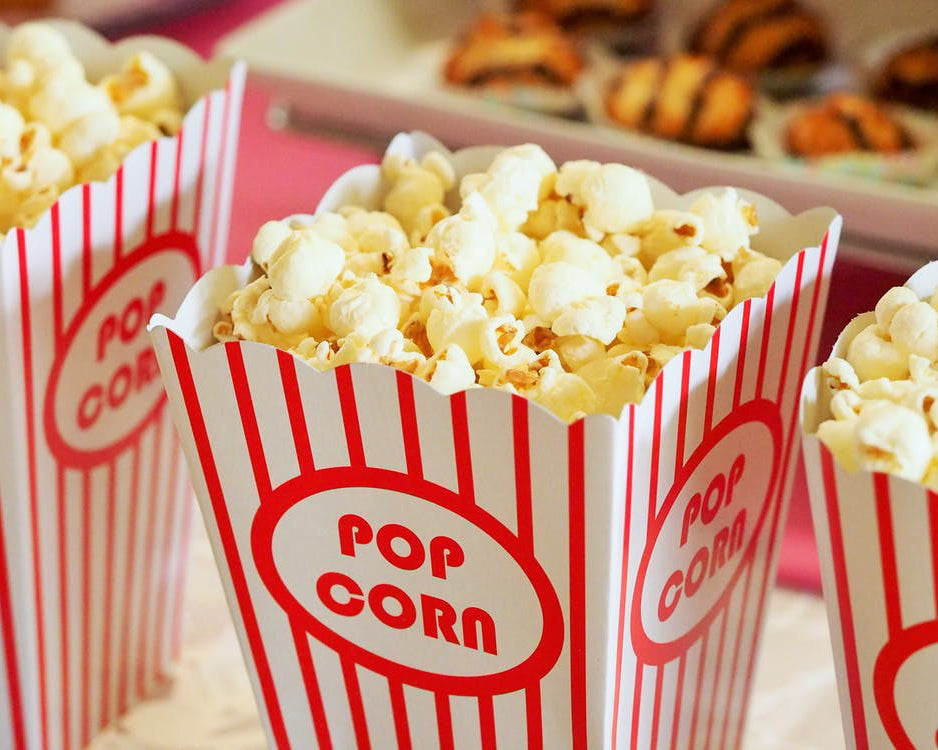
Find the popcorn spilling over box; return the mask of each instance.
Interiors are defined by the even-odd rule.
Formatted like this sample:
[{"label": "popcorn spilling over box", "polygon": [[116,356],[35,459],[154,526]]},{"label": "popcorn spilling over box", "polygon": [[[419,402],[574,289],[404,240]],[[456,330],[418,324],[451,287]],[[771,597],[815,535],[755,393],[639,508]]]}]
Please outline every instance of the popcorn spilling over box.
[{"label": "popcorn spilling over box", "polygon": [[156,687],[178,647],[183,567],[189,523],[189,491],[146,326],[152,313],[176,308],[197,277],[224,257],[244,73],[242,66],[223,61],[208,63],[167,39],[137,38],[113,45],[76,23],[52,22],[0,29],[0,345],[4,361],[0,407],[0,711],[0,748],[65,748],[83,746],[97,730]]},{"label": "popcorn spilling over box", "polygon": [[938,693],[935,689],[938,654],[938,418],[938,263],[930,263],[911,277],[905,286],[887,290],[873,311],[856,317],[841,334],[828,361],[806,376],[801,403],[805,458],[847,744],[856,748],[926,748],[938,743]]},{"label": "popcorn spilling over box", "polygon": [[832,210],[818,209],[794,218],[761,196],[716,189],[682,197],[626,166],[571,161],[558,169],[538,146],[468,149],[452,154],[426,135],[395,137],[381,166],[354,168],[329,189],[316,214],[262,226],[247,265],[214,270],[198,281],[173,320],[157,315],[151,325],[160,365],[269,737],[274,747],[611,747],[734,747],[740,735],[767,589],[771,582],[792,466],[798,381],[813,360],[841,223]]}]

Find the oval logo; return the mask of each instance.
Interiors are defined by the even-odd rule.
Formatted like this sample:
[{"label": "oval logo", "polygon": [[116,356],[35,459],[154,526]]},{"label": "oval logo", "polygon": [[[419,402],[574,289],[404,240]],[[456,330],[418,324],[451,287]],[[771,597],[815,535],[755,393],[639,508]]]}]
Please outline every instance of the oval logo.
[{"label": "oval logo", "polygon": [[121,260],[94,288],[63,335],[63,347],[52,368],[45,395],[44,414],[45,431],[50,448],[63,463],[77,467],[96,466],[123,450],[158,413],[165,400],[157,362],[145,329],[152,313],[175,310],[199,275],[198,250],[192,237],[175,232],[153,238]]},{"label": "oval logo", "polygon": [[632,615],[632,634],[636,650],[648,663],[664,663],[679,655],[711,620],[728,597],[742,569],[751,558],[777,483],[782,430],[777,407],[765,399],[745,403],[715,427],[687,461],[661,509],[657,525],[646,547],[638,572]]},{"label": "oval logo", "polygon": [[938,622],[931,621],[914,626],[898,634],[884,647],[875,663],[873,684],[877,706],[883,726],[892,744],[897,748],[938,748],[938,692],[934,691],[935,675],[938,671]]},{"label": "oval logo", "polygon": [[361,472],[344,469],[317,471],[317,477],[331,473],[330,486],[309,487],[260,508],[252,530],[252,547],[257,567],[270,592],[292,619],[325,644],[373,670],[414,685],[461,694],[515,691],[545,675],[558,659],[565,632],[559,602],[544,571],[533,557],[519,550],[515,537],[491,516],[443,488],[396,473],[369,471],[366,485]]}]

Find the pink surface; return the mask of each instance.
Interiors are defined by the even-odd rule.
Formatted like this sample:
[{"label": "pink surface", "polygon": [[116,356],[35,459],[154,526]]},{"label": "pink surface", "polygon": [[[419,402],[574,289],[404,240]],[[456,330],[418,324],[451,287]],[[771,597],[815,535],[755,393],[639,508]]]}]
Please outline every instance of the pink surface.
[{"label": "pink surface", "polygon": [[[356,165],[376,161],[379,155],[373,151],[338,139],[271,131],[264,122],[270,97],[249,81],[245,99],[228,258],[232,262],[241,263],[248,254],[253,234],[264,221],[294,213],[312,211],[325,190],[341,173]],[[780,554],[779,579],[785,586],[820,591],[820,579],[803,466],[799,451],[790,516]],[[881,291],[905,279],[839,261],[834,272],[829,307],[819,353],[823,357],[829,352],[835,335],[855,313],[872,308]],[[158,25],[146,30],[176,38],[207,56],[217,39],[252,17],[277,4],[278,0],[236,0],[194,14],[183,20]]]}]

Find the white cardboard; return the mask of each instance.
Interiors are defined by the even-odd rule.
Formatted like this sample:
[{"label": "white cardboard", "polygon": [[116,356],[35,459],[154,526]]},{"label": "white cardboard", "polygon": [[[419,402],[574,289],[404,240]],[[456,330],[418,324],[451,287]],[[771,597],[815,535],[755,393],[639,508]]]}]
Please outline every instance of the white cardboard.
[{"label": "white cardboard", "polygon": [[[93,79],[118,68],[133,50],[147,48],[159,55],[176,73],[188,108],[180,135],[137,147],[109,181],[70,188],[32,229],[9,231],[0,246],[0,406],[0,748],[57,750],[84,746],[96,731],[157,687],[179,645],[181,593],[189,523],[189,491],[145,326],[152,310],[174,310],[194,280],[224,257],[245,68],[224,59],[207,63],[175,43],[150,37],[129,39],[114,46],[79,24],[56,20]],[[11,30],[0,24],[0,56]]]},{"label": "white cardboard", "polygon": [[[641,404],[628,406],[619,419],[594,414],[568,427],[534,403],[495,390],[475,389],[446,398],[408,375],[379,365],[355,365],[324,373],[268,346],[242,342],[210,346],[217,301],[249,279],[251,267],[216,269],[199,281],[173,320],[158,315],[150,324],[169,398],[272,747],[628,747],[704,747],[734,747],[740,736],[767,589],[771,583],[793,465],[797,385],[814,357],[841,220],[828,209],[792,218],[761,196],[752,196],[762,215],[761,249],[788,260],[767,300],[751,300],[729,314],[708,349],[679,356],[664,369]],[[378,167],[358,167],[328,190],[319,211],[353,200],[375,205],[382,192]],[[422,134],[396,136],[388,149],[417,156],[440,144]],[[477,148],[452,155],[458,174],[485,168],[494,150]],[[654,182],[657,205],[676,206],[691,201]],[[684,546],[679,538],[687,505],[698,509]],[[700,557],[716,548],[712,579]],[[692,596],[680,577],[693,565]],[[733,491],[716,500],[729,481]]]},{"label": "white cardboard", "polygon": [[[882,473],[844,470],[815,435],[818,424],[829,416],[829,398],[820,367],[807,374],[800,399],[804,453],[825,598],[827,607],[845,736],[849,747],[860,749],[894,747],[907,749],[931,747],[938,741],[938,696],[933,686],[938,668],[938,496],[920,484]],[[905,283],[921,298],[928,299],[938,285],[938,261],[924,266]],[[837,340],[831,356],[843,356],[855,334],[874,321],[873,312],[855,317]]]}]

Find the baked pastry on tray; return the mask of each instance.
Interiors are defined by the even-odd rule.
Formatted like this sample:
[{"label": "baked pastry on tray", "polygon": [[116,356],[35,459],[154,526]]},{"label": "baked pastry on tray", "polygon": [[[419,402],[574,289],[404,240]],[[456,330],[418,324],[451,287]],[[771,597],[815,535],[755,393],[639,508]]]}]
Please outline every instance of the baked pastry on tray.
[{"label": "baked pastry on tray", "polygon": [[513,14],[486,14],[458,41],[445,67],[445,80],[456,85],[474,88],[507,88],[518,84],[559,88],[570,88],[583,68],[583,61],[574,43],[566,37],[558,27],[545,17],[535,13],[522,12]]},{"label": "baked pastry on tray", "polygon": [[519,0],[519,9],[538,12],[552,19],[566,30],[578,32],[590,31],[612,25],[627,24],[643,18],[648,15],[653,6],[653,0]]},{"label": "baked pastry on tray", "polygon": [[877,77],[874,87],[875,92],[881,97],[913,106],[938,111],[938,33],[899,50],[887,59]]},{"label": "baked pastry on tray", "polygon": [[788,123],[785,135],[787,149],[790,154],[808,158],[848,152],[873,152],[883,154],[894,154],[914,148],[913,139],[900,121],[885,108],[871,98],[849,93],[835,93],[796,114]]},{"label": "baked pastry on tray", "polygon": [[818,16],[793,0],[726,0],[711,9],[702,19],[691,37],[689,46],[692,51],[712,56],[729,69],[744,72],[761,72],[769,70],[813,69],[828,59],[829,51],[825,28]]},{"label": "baked pastry on tray", "polygon": [[645,58],[625,65],[606,90],[604,100],[606,112],[614,122],[627,128],[669,139],[706,147],[729,150],[745,147],[747,143],[747,127],[753,115],[755,100],[755,88],[746,78],[723,69],[709,58],[684,54],[669,58]]}]

